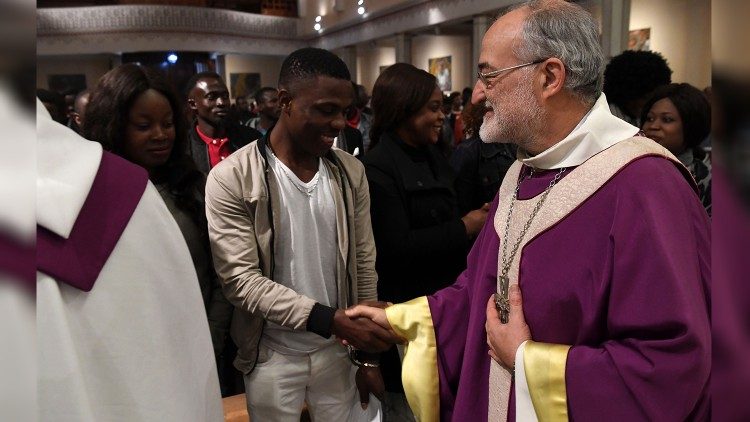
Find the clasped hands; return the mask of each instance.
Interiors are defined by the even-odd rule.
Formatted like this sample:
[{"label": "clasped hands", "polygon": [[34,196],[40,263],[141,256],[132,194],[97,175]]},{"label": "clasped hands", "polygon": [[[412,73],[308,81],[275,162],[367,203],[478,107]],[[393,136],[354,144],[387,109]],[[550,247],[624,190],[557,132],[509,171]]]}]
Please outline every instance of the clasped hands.
[{"label": "clasped hands", "polygon": [[386,318],[385,309],[390,304],[383,302],[367,301],[346,310],[337,310],[334,318],[332,330],[333,334],[337,336],[342,343],[350,345],[359,350],[371,353],[377,353],[385,351],[395,344],[403,343],[404,339],[395,333]]}]

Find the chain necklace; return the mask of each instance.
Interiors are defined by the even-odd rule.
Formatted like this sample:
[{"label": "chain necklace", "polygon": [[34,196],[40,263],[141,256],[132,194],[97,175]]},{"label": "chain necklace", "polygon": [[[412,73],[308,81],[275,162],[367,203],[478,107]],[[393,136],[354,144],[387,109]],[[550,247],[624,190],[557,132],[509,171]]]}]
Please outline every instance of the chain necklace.
[{"label": "chain necklace", "polygon": [[280,164],[279,167],[290,182],[294,187],[309,198],[311,198],[314,192],[318,185],[320,178],[320,171],[317,172],[311,181],[315,180],[311,187],[302,187],[299,182],[295,181],[289,174],[284,165],[281,161],[269,147],[269,150],[274,159]]},{"label": "chain necklace", "polygon": [[[501,323],[507,324],[510,310],[509,295],[509,281],[508,274],[513,260],[521,243],[538,212],[542,206],[552,188],[561,178],[566,169],[562,167],[544,191],[532,210],[531,214],[528,220],[524,225],[508,256],[508,241],[510,226],[510,222],[514,205],[517,199],[521,183],[526,178],[520,177],[512,197],[508,214],[506,219],[503,239],[502,260],[501,273],[499,278],[500,292],[495,294],[495,305],[500,314]],[[533,177],[533,167],[528,177]]]}]

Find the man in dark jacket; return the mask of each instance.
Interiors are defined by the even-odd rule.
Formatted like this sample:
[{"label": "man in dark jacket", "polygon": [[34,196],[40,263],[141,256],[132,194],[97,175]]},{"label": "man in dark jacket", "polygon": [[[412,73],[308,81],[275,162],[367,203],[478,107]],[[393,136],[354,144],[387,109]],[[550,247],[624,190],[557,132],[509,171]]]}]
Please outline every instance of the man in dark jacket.
[{"label": "man in dark jacket", "polygon": [[202,72],[193,76],[188,84],[188,106],[195,118],[193,128],[189,132],[189,151],[199,169],[206,174],[218,163],[236,150],[261,137],[259,132],[251,128],[239,125],[231,118],[229,92],[227,87],[221,76],[213,72]]}]

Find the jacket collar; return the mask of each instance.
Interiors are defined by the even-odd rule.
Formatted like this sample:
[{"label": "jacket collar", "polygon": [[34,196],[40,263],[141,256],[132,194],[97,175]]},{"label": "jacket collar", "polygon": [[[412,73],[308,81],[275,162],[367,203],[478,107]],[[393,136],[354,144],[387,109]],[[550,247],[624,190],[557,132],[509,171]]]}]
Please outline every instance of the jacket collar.
[{"label": "jacket collar", "polygon": [[384,148],[387,152],[386,156],[390,159],[392,159],[401,178],[401,184],[408,190],[419,190],[433,188],[444,188],[453,191],[453,181],[450,176],[453,171],[442,164],[446,160],[442,160],[437,156],[440,154],[436,147],[432,146],[428,146],[426,150],[427,152],[429,165],[435,168],[435,172],[430,168],[420,165],[416,165],[404,150],[396,143],[399,142],[394,134],[388,133],[384,133],[381,137],[377,148]]},{"label": "jacket collar", "polygon": [[[261,156],[266,164],[267,165],[268,161],[266,153],[266,147],[270,145],[270,136],[272,132],[276,125],[275,122],[258,141],[258,151]],[[333,163],[337,163],[338,162],[332,147],[324,156],[324,158]]]},{"label": "jacket collar", "polygon": [[536,156],[531,156],[519,148],[518,159],[525,165],[539,169],[555,169],[578,166],[596,154],[623,140],[633,137],[639,132],[638,128],[614,116],[610,111],[605,95],[602,93],[592,108],[581,120],[571,133],[554,145]]}]

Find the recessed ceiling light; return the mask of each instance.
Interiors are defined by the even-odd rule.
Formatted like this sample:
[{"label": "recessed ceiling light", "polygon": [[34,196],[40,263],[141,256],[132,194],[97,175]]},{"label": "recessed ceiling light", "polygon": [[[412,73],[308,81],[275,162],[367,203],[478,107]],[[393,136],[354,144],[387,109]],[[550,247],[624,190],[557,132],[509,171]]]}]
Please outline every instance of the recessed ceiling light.
[{"label": "recessed ceiling light", "polygon": [[360,6],[357,10],[358,14],[363,15],[365,12],[365,8],[362,6]]},{"label": "recessed ceiling light", "polygon": [[317,23],[314,25],[314,29],[318,31],[321,30],[321,26],[320,23]]}]

